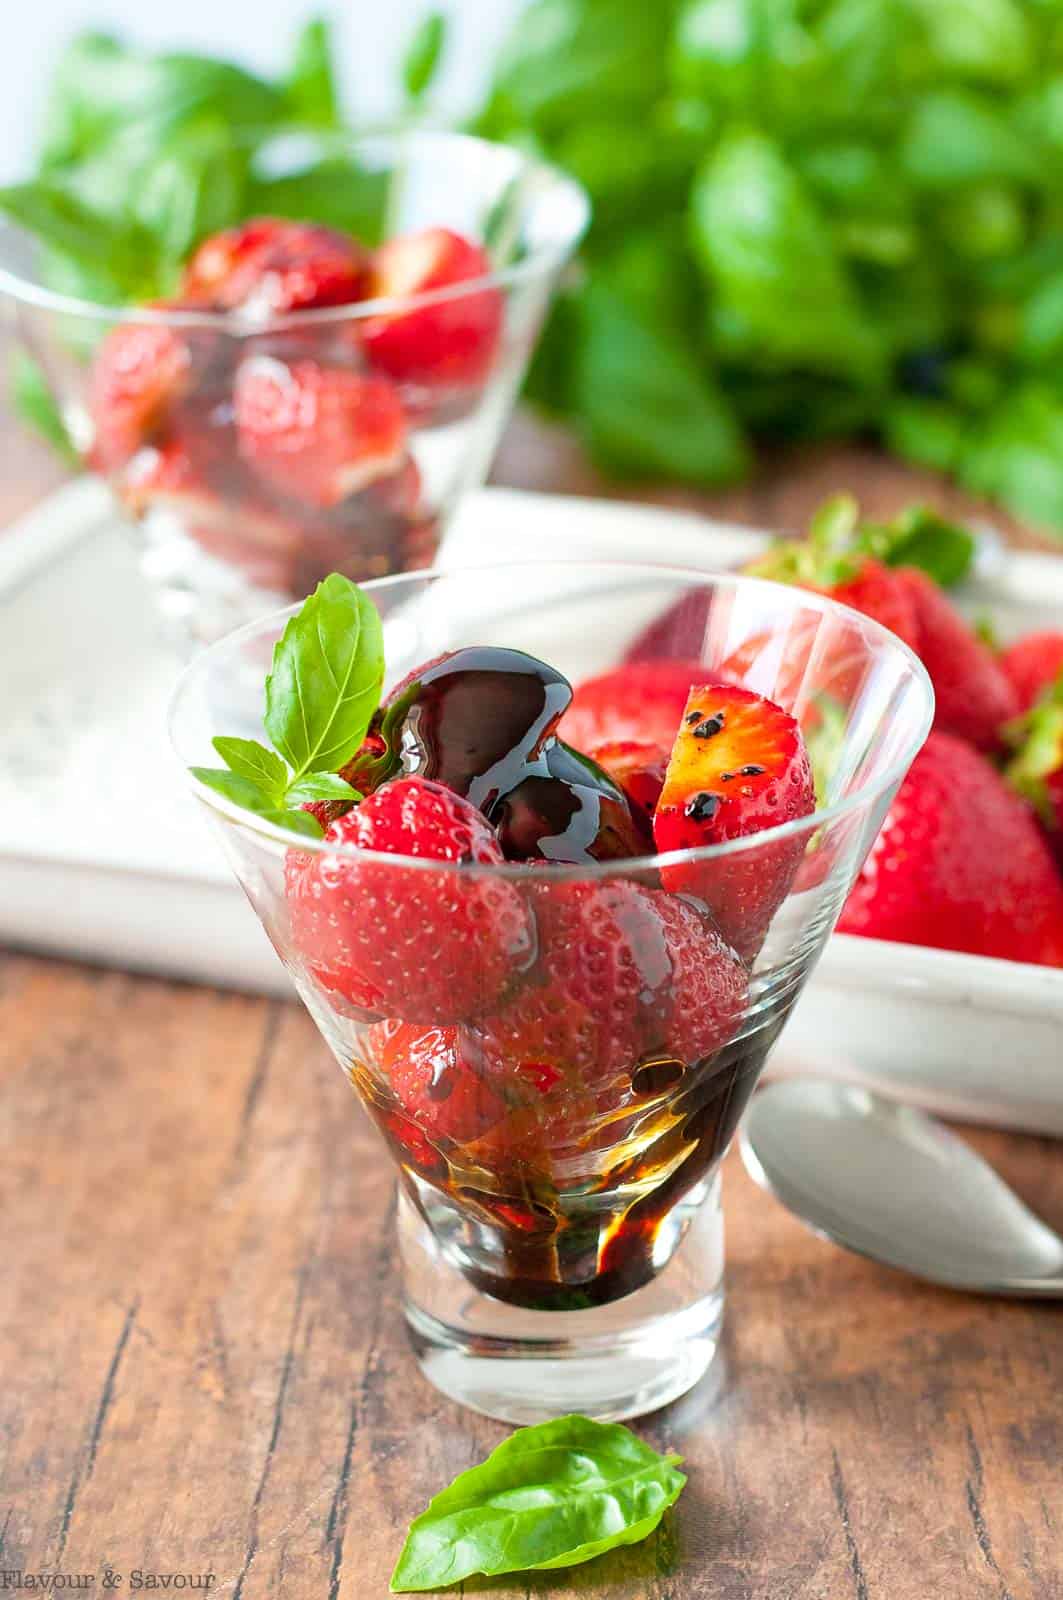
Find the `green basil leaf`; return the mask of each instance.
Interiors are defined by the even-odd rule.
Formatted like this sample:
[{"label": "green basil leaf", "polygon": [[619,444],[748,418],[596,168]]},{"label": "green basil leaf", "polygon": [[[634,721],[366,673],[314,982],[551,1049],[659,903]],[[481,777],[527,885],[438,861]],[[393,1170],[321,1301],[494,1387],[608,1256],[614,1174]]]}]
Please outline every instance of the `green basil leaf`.
[{"label": "green basil leaf", "polygon": [[384,235],[389,182],[388,172],[368,172],[344,157],[327,157],[300,170],[276,176],[254,176],[247,197],[248,213],[317,222],[355,236],[368,245],[378,244]]},{"label": "green basil leaf", "polygon": [[598,1423],[579,1416],[569,1416],[516,1431],[480,1465],[463,1473],[414,1521],[391,1579],[392,1592],[415,1592],[449,1586],[477,1573],[492,1576],[527,1570],[547,1570],[579,1564],[618,1546],[639,1542],[656,1528],[665,1510],[675,1502],[686,1481],[675,1455],[661,1456],[623,1425]]},{"label": "green basil leaf", "polygon": [[594,282],[581,298],[580,335],[571,379],[589,447],[597,459],[616,472],[675,477],[696,483],[717,484],[740,478],[747,470],[748,460],[741,428],[708,369],[698,362],[681,335],[605,285]]},{"label": "green basil leaf", "polygon": [[218,769],[193,767],[189,769],[195,778],[242,809],[285,829],[311,837],[323,837],[323,829],[312,814],[298,807],[288,806],[283,800],[265,791],[252,780],[240,773]]},{"label": "green basil leaf", "polygon": [[862,315],[843,264],[833,246],[830,230],[801,178],[777,143],[757,132],[741,130],[729,133],[704,165],[693,183],[691,220],[695,253],[714,292],[717,314],[730,317],[741,332],[735,339],[735,355],[741,348],[746,360],[794,363],[807,370],[857,374],[873,382],[881,369],[881,353],[875,336]]},{"label": "green basil leaf", "polygon": [[384,669],[383,634],[379,616],[371,601],[349,580],[335,573],[324,580],[287,624],[274,652],[272,669],[266,681],[265,727],[272,743],[292,769],[294,782],[309,772],[335,772],[358,751],[379,701]]},{"label": "green basil leaf", "polygon": [[286,804],[300,804],[308,802],[340,800],[354,803],[362,798],[361,793],[345,780],[334,773],[310,773],[290,786],[285,793]]},{"label": "green basil leaf", "polygon": [[333,54],[329,25],[325,19],[319,18],[308,22],[299,34],[296,44],[292,68],[285,86],[286,97],[292,114],[296,120],[309,126],[338,129],[342,121],[333,67]]},{"label": "green basil leaf", "polygon": [[447,18],[441,11],[430,11],[415,30],[404,54],[402,65],[402,78],[408,101],[416,105],[424,98],[437,74],[445,47],[447,34]]},{"label": "green basil leaf", "polygon": [[12,407],[20,420],[43,437],[60,455],[69,466],[76,466],[80,459],[54,398],[50,385],[38,363],[22,350],[13,350],[9,372],[9,384]]},{"label": "green basil leaf", "polygon": [[237,223],[246,213],[247,152],[234,143],[232,131],[221,117],[209,117],[171,137],[140,170],[128,203],[135,220],[152,232],[164,257],[180,265],[205,236]]},{"label": "green basil leaf", "polygon": [[903,175],[918,187],[932,190],[957,188],[969,184],[1013,180],[1028,184],[1038,183],[1043,175],[1036,150],[1009,121],[1006,113],[994,100],[965,89],[943,89],[925,95],[915,107],[899,152]]},{"label": "green basil leaf", "polygon": [[497,63],[493,98],[519,119],[535,128],[570,126],[587,117],[639,111],[652,105],[664,88],[671,7],[660,4],[632,4],[630,0],[535,0],[518,15]]},{"label": "green basil leaf", "polygon": [[217,736],[212,741],[214,748],[232,772],[254,784],[266,794],[282,800],[288,787],[288,770],[280,757],[257,741],[227,736]]},{"label": "green basil leaf", "polygon": [[0,210],[37,236],[54,251],[99,274],[101,280],[120,288],[124,297],[139,298],[143,285],[154,285],[160,271],[160,253],[153,233],[132,221],[119,226],[84,203],[59,181],[39,180],[0,188]]}]

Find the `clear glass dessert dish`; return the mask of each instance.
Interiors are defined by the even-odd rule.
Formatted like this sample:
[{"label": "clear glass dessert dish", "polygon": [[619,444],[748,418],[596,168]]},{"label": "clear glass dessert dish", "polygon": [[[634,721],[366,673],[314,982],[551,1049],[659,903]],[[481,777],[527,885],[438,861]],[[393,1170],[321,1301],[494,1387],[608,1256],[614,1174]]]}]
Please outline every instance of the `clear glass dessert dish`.
[{"label": "clear glass dessert dish", "polygon": [[[309,132],[279,136],[249,152],[248,191],[285,237],[270,257],[260,216],[211,240],[190,259],[166,301],[111,308],[67,293],[62,260],[16,223],[0,220],[0,286],[14,334],[46,383],[82,462],[105,477],[139,534],[143,569],[174,635],[202,644],[310,591],[330,571],[361,581],[430,566],[448,521],[466,490],[482,481],[533,347],[558,275],[589,220],[586,195],[573,180],[516,150],[455,134],[405,130],[350,136]],[[255,249],[263,270],[250,271]]]},{"label": "clear glass dessert dish", "polygon": [[[629,859],[444,863],[293,836],[193,780],[245,890],[340,1066],[383,1135],[400,1174],[399,1240],[408,1326],[425,1374],[448,1395],[487,1414],[521,1423],[576,1410],[597,1418],[629,1418],[690,1389],[714,1358],[722,1320],[724,1252],[718,1168],[765,1061],[821,951],[891,799],[930,726],[933,699],[921,664],[891,633],[825,598],[753,579],[623,563],[529,564],[387,579],[366,588],[383,620],[389,681],[410,706],[400,745],[405,770],[439,774],[440,740],[452,740],[448,760],[495,740],[489,788],[467,792],[505,834],[537,829],[541,855],[562,853],[574,830],[613,827],[603,792],[588,801],[567,755],[560,785],[506,789],[528,714],[513,710],[524,689],[548,721],[567,701],[568,686],[614,666],[656,617],[652,657],[689,666],[695,681],[739,681],[793,713],[814,746],[819,805],[812,815],[721,845]],[[184,765],[209,761],[215,734],[259,733],[261,679],[287,613],[255,623],[209,649],[185,673],[172,708],[172,739]],[[440,707],[423,664],[466,646],[481,647],[476,697]],[[515,650],[552,664],[516,688],[491,666]],[[740,955],[718,930],[737,905],[744,919]],[[751,927],[767,886],[776,886],[762,926]],[[350,980],[372,968],[373,987]]]}]

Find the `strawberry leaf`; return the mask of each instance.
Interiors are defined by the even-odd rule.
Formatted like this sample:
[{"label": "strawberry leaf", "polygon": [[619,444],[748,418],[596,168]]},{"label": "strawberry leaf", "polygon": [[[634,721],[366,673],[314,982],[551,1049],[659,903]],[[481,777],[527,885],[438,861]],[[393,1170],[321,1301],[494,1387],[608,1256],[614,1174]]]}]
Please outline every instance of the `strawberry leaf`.
[{"label": "strawberry leaf", "polygon": [[282,803],[288,784],[288,771],[282,759],[257,741],[219,735],[211,741],[216,751],[233,773],[246,779],[267,795]]},{"label": "strawberry leaf", "polygon": [[666,1509],[674,1503],[686,1482],[676,1455],[661,1456],[623,1425],[598,1423],[580,1416],[568,1416],[514,1432],[482,1464],[459,1475],[413,1523],[391,1579],[391,1591],[400,1593],[439,1589],[478,1573],[489,1575],[572,1566],[616,1547],[641,1541],[655,1529]]},{"label": "strawberry leaf", "polygon": [[265,727],[272,743],[292,768],[293,784],[310,772],[336,772],[358,751],[379,701],[384,669],[383,635],[379,616],[371,601],[349,580],[335,573],[324,580],[288,623],[274,651],[272,670],[266,680]]}]

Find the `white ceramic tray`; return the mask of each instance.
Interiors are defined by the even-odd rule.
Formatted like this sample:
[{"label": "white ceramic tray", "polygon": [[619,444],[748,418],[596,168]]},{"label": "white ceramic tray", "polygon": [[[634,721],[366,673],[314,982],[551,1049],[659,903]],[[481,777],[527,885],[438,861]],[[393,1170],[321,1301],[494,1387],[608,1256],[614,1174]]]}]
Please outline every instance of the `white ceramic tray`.
[{"label": "white ceramic tray", "polygon": [[[0,643],[4,688],[0,717],[0,942],[76,958],[265,992],[290,993],[286,975],[232,879],[212,834],[179,783],[166,746],[161,714],[180,665],[160,641],[129,543],[101,486],[80,480],[0,535]],[[776,1070],[816,1070],[876,1084],[927,1106],[961,1116],[1063,1135],[1063,974],[1012,963],[836,936],[828,948],[775,1056]],[[764,538],[750,531],[654,508],[486,489],[468,501],[440,558],[446,565],[545,556],[655,558],[720,569],[747,559]],[[989,614],[1004,635],[1063,619],[1063,559],[1023,554],[988,561],[966,597],[974,612]]]}]

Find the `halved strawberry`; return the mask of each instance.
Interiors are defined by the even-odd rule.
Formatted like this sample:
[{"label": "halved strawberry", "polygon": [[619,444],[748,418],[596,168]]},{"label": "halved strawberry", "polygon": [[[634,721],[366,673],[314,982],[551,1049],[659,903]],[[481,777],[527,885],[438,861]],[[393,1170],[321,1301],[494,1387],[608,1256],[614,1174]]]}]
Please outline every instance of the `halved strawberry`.
[{"label": "halved strawberry", "polygon": [[[654,819],[654,838],[661,853],[714,845],[756,833],[811,814],[815,804],[812,772],[802,736],[795,719],[772,702],[737,686],[719,685],[693,688],[685,708]],[[756,954],[772,919],[790,888],[805,846],[804,837],[771,841],[730,858],[672,866],[662,869],[662,882],[670,891],[694,893],[707,904],[726,939],[748,960]]]},{"label": "halved strawberry", "polygon": [[95,356],[89,383],[88,404],[94,427],[94,438],[90,456],[91,464],[104,472],[118,471],[145,444],[153,440],[165,424],[169,409],[192,381],[192,359],[188,343],[179,331],[163,323],[134,322],[117,324],[103,340]]},{"label": "halved strawberry", "polygon": [[[485,287],[472,292],[455,294],[426,306],[369,318],[360,328],[362,344],[372,365],[401,383],[431,388],[468,386],[483,381],[493,361],[502,326],[504,298],[496,287]],[[389,240],[375,253],[368,292],[371,298],[405,298],[456,287],[491,274],[491,263],[482,248],[449,229],[435,227]]]},{"label": "halved strawberry", "polygon": [[663,786],[669,757],[666,745],[634,740],[619,740],[596,746],[586,753],[615,780],[634,803],[652,817]]},{"label": "halved strawberry", "polygon": [[356,239],[324,226],[261,216],[207,238],[199,247],[186,268],[182,284],[183,298],[219,310],[239,309],[251,316],[267,317],[306,309],[352,303],[362,296],[367,285],[369,256]]},{"label": "halved strawberry", "polygon": [[248,357],[238,369],[233,395],[240,454],[259,476],[276,491],[313,507],[331,507],[377,480],[399,471],[405,463],[405,418],[395,389],[387,380],[363,375],[347,368],[303,360],[287,363],[266,355]]},{"label": "halved strawberry", "polygon": [[692,684],[705,681],[706,669],[698,659],[681,660],[649,660],[629,663],[581,683],[574,692],[572,701],[558,727],[558,736],[585,753],[602,744],[631,741],[656,744],[670,750]]}]

